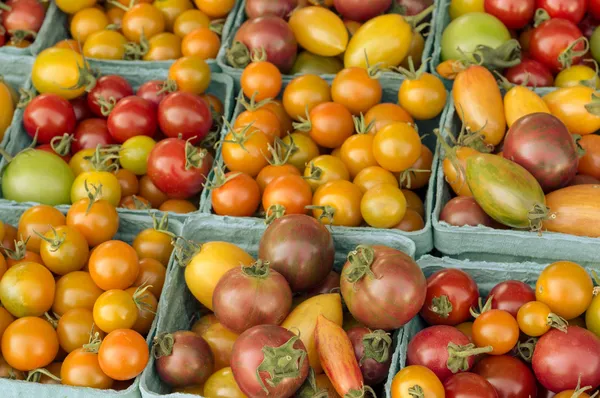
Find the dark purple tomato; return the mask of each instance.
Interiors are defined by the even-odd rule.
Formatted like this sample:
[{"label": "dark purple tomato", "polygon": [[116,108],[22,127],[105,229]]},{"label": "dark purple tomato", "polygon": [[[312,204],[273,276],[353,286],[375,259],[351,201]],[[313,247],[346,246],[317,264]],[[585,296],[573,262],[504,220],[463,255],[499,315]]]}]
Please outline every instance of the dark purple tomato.
[{"label": "dark purple tomato", "polygon": [[98,79],[93,89],[88,93],[87,98],[88,106],[92,113],[98,117],[107,117],[115,105],[123,98],[133,95],[133,90],[130,84],[123,77],[116,75],[106,75],[108,76],[103,76]]},{"label": "dark purple tomato", "polygon": [[508,29],[520,29],[526,26],[533,18],[535,10],[535,0],[484,0],[484,6],[486,13],[493,15],[499,19]]},{"label": "dark purple tomato", "polygon": [[332,270],[333,266],[335,251],[332,237],[328,229],[321,223],[312,217],[305,215],[287,215],[273,221],[265,231],[259,244],[258,258],[269,261],[271,268],[283,275],[290,285],[293,292],[306,291],[318,287]]},{"label": "dark purple tomato", "polygon": [[600,180],[599,180],[592,176],[581,174],[577,174],[573,179],[570,184],[571,186],[574,185],[597,184],[600,184]]},{"label": "dark purple tomato", "polygon": [[537,396],[537,389],[536,380],[533,373],[525,363],[518,359],[507,355],[501,355],[499,356],[488,356],[477,363],[474,367],[472,372],[479,375],[488,381],[495,388],[499,398],[531,398]]},{"label": "dark purple tomato", "polygon": [[523,305],[531,301],[535,301],[535,291],[530,286],[523,282],[515,280],[509,280],[497,284],[490,292],[486,300],[493,296],[492,301],[492,309],[497,309],[507,311],[516,319],[518,311]]},{"label": "dark purple tomato", "polygon": [[322,294],[327,294],[332,293],[337,288],[339,292],[340,284],[340,274],[335,271],[331,271],[322,282],[316,287],[306,292],[305,298],[311,297]]},{"label": "dark purple tomato", "polygon": [[189,140],[193,144],[197,143],[203,140],[209,132],[212,126],[213,121],[209,105],[199,96],[195,94],[187,92],[175,92],[166,96],[160,103],[158,107],[158,122],[161,130],[167,137],[176,138],[180,136],[184,140]]},{"label": "dark purple tomato", "polygon": [[277,325],[281,324],[290,311],[292,304],[292,292],[285,278],[279,273],[271,269],[267,262],[260,260],[247,267],[238,267],[230,270],[222,276],[215,288],[212,298],[215,315],[221,324],[239,335],[252,327],[260,325]]},{"label": "dark purple tomato", "polygon": [[152,350],[156,360],[155,364],[158,375],[163,382],[172,387],[182,387],[203,384],[213,372],[214,364],[214,356],[208,343],[196,333],[189,331],[178,331],[173,333],[163,333],[154,338]]},{"label": "dark purple tomato", "polygon": [[445,398],[499,398],[498,394],[492,385],[485,378],[473,373],[468,372],[466,373],[459,373],[452,376],[444,382]]},{"label": "dark purple tomato", "polygon": [[259,398],[282,397],[291,397],[301,387],[309,372],[309,362],[306,348],[298,336],[280,326],[268,325],[254,326],[239,336],[235,342],[232,350],[231,365],[233,376],[239,387],[246,396]]},{"label": "dark purple tomato", "polygon": [[355,319],[363,325],[373,329],[393,330],[401,327],[417,315],[424,303],[427,290],[426,280],[422,270],[412,258],[400,250],[381,245],[368,246],[360,245],[348,254],[346,262],[342,270],[342,275],[340,283],[341,292],[348,309]]},{"label": "dark purple tomato", "polygon": [[274,16],[266,16],[246,21],[239,29],[234,38],[234,42],[241,42],[246,46],[251,54],[256,50],[263,48],[266,52],[268,61],[272,63],[276,66],[284,73],[288,72],[294,64],[298,47],[296,39],[288,24],[284,19]]},{"label": "dark purple tomato", "polygon": [[472,306],[476,306],[479,298],[479,294],[477,285],[471,276],[465,272],[459,269],[443,269],[432,274],[427,280],[427,292],[425,301],[420,313],[424,320],[431,325],[449,325],[454,326],[464,322],[471,318],[470,310]]},{"label": "dark purple tomato", "polygon": [[512,67],[505,70],[505,76],[509,82],[518,85],[524,85],[531,87],[551,87],[554,83],[554,78],[551,71],[542,63],[532,59],[526,58],[518,65]]},{"label": "dark purple tomato", "polygon": [[146,82],[139,87],[136,93],[136,96],[143,98],[151,102],[157,107],[164,98],[171,92],[176,90],[176,87],[169,87],[169,83],[167,81],[157,80],[152,80]]},{"label": "dark purple tomato", "polygon": [[83,95],[85,96],[78,97],[74,99],[70,100],[70,102],[73,107],[75,113],[76,119],[78,123],[86,119],[94,117],[89,108],[87,102],[87,95]]},{"label": "dark purple tomato", "polygon": [[265,16],[276,16],[287,20],[292,11],[298,6],[298,0],[246,0],[245,7],[245,11],[248,19],[253,19]]},{"label": "dark purple tomato", "polygon": [[445,205],[440,214],[440,220],[454,226],[475,226],[482,225],[490,227],[494,225],[493,220],[487,215],[473,197],[460,196],[452,199]]},{"label": "dark purple tomato", "polygon": [[106,120],[98,118],[92,118],[81,121],[76,127],[74,135],[74,141],[71,148],[73,154],[83,149],[95,148],[99,145],[103,146],[108,145],[115,144],[116,142],[109,133]]},{"label": "dark purple tomato", "polygon": [[373,386],[378,384],[385,380],[388,374],[391,363],[393,348],[391,348],[392,340],[387,332],[380,330],[372,331],[365,327],[356,326],[348,330],[347,334],[353,346],[356,359],[358,363],[366,385]]},{"label": "dark purple tomato", "polygon": [[338,13],[344,18],[354,21],[362,22],[366,21],[386,12],[392,4],[392,0],[375,0],[371,1],[355,0],[334,0],[334,6]]},{"label": "dark purple tomato", "polygon": [[[587,39],[590,39],[596,27],[600,25],[600,22],[591,14],[586,14],[582,21],[580,22],[578,26],[579,28]],[[600,6],[600,2],[598,2],[599,4]]]},{"label": "dark purple tomato", "polygon": [[420,13],[433,4],[433,0],[395,0],[395,5],[402,15],[408,16],[412,16],[416,15]]},{"label": "dark purple tomato", "polygon": [[541,384],[549,390],[557,392],[574,389],[579,385],[584,386],[590,386],[594,389],[600,386],[600,339],[594,333],[577,326],[569,326],[566,333],[553,328],[541,337],[536,344],[532,360],[532,364],[535,375]]},{"label": "dark purple tomato", "polygon": [[51,140],[55,137],[73,133],[76,123],[76,116],[72,104],[68,101],[54,94],[41,94],[32,99],[27,105],[23,114],[23,125],[31,139],[37,135],[37,142],[41,144],[49,144]]},{"label": "dark purple tomato", "polygon": [[543,9],[548,13],[551,18],[560,18],[565,19],[577,24],[582,20],[586,11],[588,0],[536,0],[536,9]]},{"label": "dark purple tomato", "polygon": [[[542,23],[534,29],[531,38],[529,51],[532,58],[542,63],[552,71],[557,72],[564,68],[559,59],[562,53],[577,40],[583,37],[581,32],[575,23],[565,19],[556,18],[548,20]],[[585,43],[581,41],[573,46],[573,50],[577,52],[582,52],[585,48]],[[570,63],[575,64],[580,62],[583,56],[571,57]]]},{"label": "dark purple tomato", "polygon": [[151,102],[136,96],[129,96],[119,101],[109,114],[107,124],[109,132],[115,141],[122,143],[132,137],[142,135],[152,137],[155,135],[158,127],[157,121],[156,110]]},{"label": "dark purple tomato", "polygon": [[520,118],[512,125],[505,136],[503,148],[503,156],[523,167],[533,175],[546,193],[567,186],[575,176],[577,172],[579,159],[575,142],[565,125],[555,116],[545,113],[533,113]]}]

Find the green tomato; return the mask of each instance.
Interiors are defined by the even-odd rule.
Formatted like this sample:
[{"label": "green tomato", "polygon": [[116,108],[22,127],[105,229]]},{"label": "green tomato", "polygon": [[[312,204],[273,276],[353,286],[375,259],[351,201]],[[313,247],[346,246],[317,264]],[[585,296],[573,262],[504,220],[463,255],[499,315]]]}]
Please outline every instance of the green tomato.
[{"label": "green tomato", "polygon": [[589,331],[593,332],[596,336],[600,337],[600,295],[594,297],[592,301],[585,314],[586,326]]},{"label": "green tomato", "polygon": [[453,20],[459,17],[468,13],[475,12],[485,12],[484,4],[484,0],[452,0],[449,9],[449,13],[451,20]]},{"label": "green tomato", "polygon": [[458,50],[460,49],[466,53],[473,52],[478,45],[485,45],[492,48],[496,48],[511,39],[510,33],[503,23],[497,18],[489,14],[477,12],[464,15],[454,20],[447,26],[442,35],[441,54],[442,61],[449,60],[455,60],[463,58],[463,54]]},{"label": "green tomato", "polygon": [[307,51],[304,51],[298,55],[291,71],[290,74],[315,74],[319,75],[324,74],[335,74],[343,69],[343,63],[338,57],[327,57],[316,55]]},{"label": "green tomato", "polygon": [[123,168],[132,172],[137,175],[145,175],[147,171],[147,160],[152,148],[157,144],[152,138],[145,136],[136,136],[128,139],[122,144],[119,156],[120,163]]},{"label": "green tomato", "polygon": [[73,173],[68,164],[55,154],[41,150],[27,149],[15,156],[4,170],[2,174],[2,194],[5,199],[20,202],[35,202],[52,206],[71,203],[70,196],[71,187],[75,178]]},{"label": "green tomato", "polygon": [[595,61],[600,63],[600,27],[597,27],[594,31],[590,39],[590,51],[592,56]]}]

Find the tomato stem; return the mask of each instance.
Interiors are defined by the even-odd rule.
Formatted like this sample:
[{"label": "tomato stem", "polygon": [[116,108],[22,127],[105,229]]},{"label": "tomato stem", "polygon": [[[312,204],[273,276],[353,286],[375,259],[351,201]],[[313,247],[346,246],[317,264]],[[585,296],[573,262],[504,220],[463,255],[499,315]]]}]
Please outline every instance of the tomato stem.
[{"label": "tomato stem", "polygon": [[470,357],[491,352],[494,348],[492,346],[480,347],[476,347],[474,344],[460,345],[450,342],[447,347],[448,354],[447,367],[452,373],[456,373],[460,371],[465,372],[470,369],[469,362]]},{"label": "tomato stem", "polygon": [[152,285],[148,285],[144,282],[142,285],[137,288],[132,297],[133,300],[136,306],[139,310],[149,312],[155,315],[157,313],[153,310],[152,306],[144,301],[148,297],[148,289],[152,288]]},{"label": "tomato stem", "polygon": [[585,108],[587,111],[589,113],[596,116],[600,116],[600,95],[596,93],[592,94],[591,102],[585,105]]},{"label": "tomato stem", "polygon": [[344,269],[343,275],[349,283],[353,284],[361,280],[366,274],[376,280],[375,275],[370,268],[374,261],[375,257],[375,251],[371,246],[363,245],[358,245],[355,250],[351,251],[347,256],[347,260],[350,266]]},{"label": "tomato stem", "polygon": [[246,67],[251,61],[250,51],[246,45],[239,41],[234,41],[231,47],[226,50],[226,58],[229,64],[233,67],[237,69],[242,69]]},{"label": "tomato stem", "polygon": [[517,344],[517,350],[518,356],[526,362],[531,363],[533,355],[538,339],[536,338],[531,338],[524,342],[519,341]]},{"label": "tomato stem", "polygon": [[320,167],[316,166],[312,160],[311,160],[308,165],[309,171],[309,175],[303,177],[304,179],[311,180],[319,181],[322,177],[323,171]]},{"label": "tomato stem", "polygon": [[191,240],[188,240],[182,237],[178,236],[173,239],[172,244],[174,247],[174,256],[180,267],[185,267],[194,256],[200,251],[201,245]]},{"label": "tomato stem", "polygon": [[50,372],[47,369],[43,368],[39,368],[28,372],[27,376],[25,381],[30,382],[38,383],[42,375],[44,375],[58,382],[61,382],[61,379]]},{"label": "tomato stem", "polygon": [[441,296],[432,298],[432,303],[429,310],[439,316],[445,319],[449,317],[453,309],[452,303],[446,295]]},{"label": "tomato stem", "polygon": [[94,332],[94,326],[92,326],[92,331],[90,334],[90,338],[88,343],[84,345],[83,346],[82,348],[84,352],[97,353],[100,347],[102,340],[101,340],[99,332]]},{"label": "tomato stem", "polygon": [[66,238],[66,233],[59,235],[55,228],[52,226],[50,226],[51,231],[55,236],[51,238],[46,236],[34,230],[34,232],[40,239],[44,241],[50,245],[49,250],[51,252],[57,252],[64,242]]},{"label": "tomato stem", "polygon": [[47,322],[51,324],[54,329],[56,329],[58,325],[58,320],[47,312],[46,313],[45,311],[44,316]]},{"label": "tomato stem", "polygon": [[28,236],[24,241],[22,237],[18,240],[14,240],[14,244],[15,248],[14,250],[9,249],[0,243],[0,248],[5,252],[6,256],[15,261],[19,261],[25,258],[26,252],[26,246],[31,236]]},{"label": "tomato stem", "polygon": [[9,6],[2,2],[0,2],[0,10],[9,12],[12,11],[12,7]]},{"label": "tomato stem", "polygon": [[286,210],[284,206],[279,204],[274,204],[269,207],[266,211],[265,216],[265,224],[267,225],[271,224],[274,220],[280,218],[284,216]]},{"label": "tomato stem", "polygon": [[360,360],[361,366],[365,359],[372,359],[379,363],[384,363],[390,358],[390,348],[392,344],[392,339],[388,333],[382,330],[376,330],[363,336],[362,342],[364,350],[363,355]]},{"label": "tomato stem", "polygon": [[533,207],[529,212],[528,215],[530,226],[530,230],[533,232],[538,232],[540,236],[543,225],[543,221],[556,218],[556,214],[550,214],[550,209],[544,204],[540,203],[536,203]]},{"label": "tomato stem", "polygon": [[547,325],[560,331],[564,333],[567,333],[568,323],[568,321],[556,314],[552,313],[550,313],[547,317],[547,322],[546,320]]},{"label": "tomato stem", "polygon": [[220,36],[222,36],[223,31],[224,27],[225,19],[216,19],[211,21],[209,25],[209,29],[215,33]]},{"label": "tomato stem", "polygon": [[323,388],[319,388],[316,383],[316,379],[314,371],[312,367],[309,369],[309,373],[305,381],[298,391],[295,396],[302,398],[328,398],[329,394],[328,390]]},{"label": "tomato stem", "polygon": [[328,219],[329,221],[328,222],[330,226],[333,223],[335,214],[336,211],[334,207],[329,205],[322,206],[318,205],[309,205],[304,207],[309,210],[317,210],[321,211],[321,214],[317,217],[320,222],[324,219]]},{"label": "tomato stem", "polygon": [[353,120],[355,128],[356,133],[359,134],[368,134],[375,124],[376,120],[373,120],[367,124],[363,113],[361,111],[360,116],[353,116]]},{"label": "tomato stem", "polygon": [[285,164],[288,162],[289,158],[296,148],[292,137],[290,136],[291,143],[287,146],[279,137],[275,137],[274,144],[272,147],[269,143],[268,148],[271,158],[265,155],[262,155],[266,158],[270,165],[276,166],[280,166]]},{"label": "tomato stem", "polygon": [[534,18],[534,29],[543,23],[551,19],[550,16],[546,10],[542,8],[540,8],[535,11]]},{"label": "tomato stem", "polygon": [[250,130],[254,123],[254,121],[246,125],[242,128],[234,129],[228,121],[224,119],[225,125],[228,131],[232,136],[231,140],[222,139],[221,143],[225,143],[238,144],[241,148],[247,152],[249,152],[244,144],[256,133],[257,129]]},{"label": "tomato stem", "polygon": [[265,372],[269,374],[269,378],[266,382],[272,387],[275,387],[288,378],[295,378],[299,377],[305,360],[307,360],[307,354],[305,350],[294,348],[295,343],[299,340],[299,336],[293,336],[285,343],[279,347],[265,346],[262,349],[264,358],[256,370],[256,377],[263,390],[268,394],[268,390],[263,381],[260,372]]},{"label": "tomato stem", "polygon": [[259,109],[265,105],[273,102],[273,100],[269,98],[263,100],[256,103],[256,96],[260,93],[256,90],[252,95],[249,102],[245,99],[242,89],[238,96],[238,103],[244,107],[248,111],[255,111]]},{"label": "tomato stem", "polygon": [[306,117],[304,118],[300,116],[298,117],[299,121],[300,122],[294,122],[292,125],[294,129],[298,131],[307,132],[311,131],[312,127],[312,124],[310,120],[310,116],[308,108],[308,104],[305,109],[305,115]]},{"label": "tomato stem", "polygon": [[410,397],[411,398],[425,398],[425,394],[423,389],[422,387],[418,385],[413,385],[415,386],[411,386],[408,390],[408,393]]},{"label": "tomato stem", "polygon": [[[579,397],[587,391],[593,388],[592,387],[592,386],[581,387],[581,374],[578,378],[578,383],[573,393],[570,398],[577,398]],[[597,392],[589,398],[593,398],[598,395],[598,392]]]},{"label": "tomato stem", "polygon": [[484,305],[483,300],[480,296],[478,302],[478,309],[475,309],[471,307],[470,310],[471,315],[475,318],[479,317],[480,315],[491,310],[492,308],[493,295],[490,295]]},{"label": "tomato stem", "polygon": [[[95,185],[95,184],[88,184],[87,178],[84,182],[84,188],[88,197],[89,202],[85,214],[88,215],[92,208],[94,204],[102,198],[102,184]],[[89,185],[91,185],[92,189],[89,188]]]},{"label": "tomato stem", "polygon": [[[568,47],[559,54],[558,60],[561,65],[563,69],[571,67],[574,63],[574,59],[586,55],[590,48],[588,39],[582,36],[570,43]],[[584,48],[581,50],[575,50],[575,47],[583,42]]]},{"label": "tomato stem", "polygon": [[415,172],[416,173],[431,173],[431,170],[423,169],[411,169],[413,168],[405,170],[401,172],[398,179],[401,186],[401,187],[405,187],[409,189],[411,189],[412,185],[412,178],[416,178]]},{"label": "tomato stem", "polygon": [[73,141],[75,141],[74,135],[66,133],[65,132],[62,136],[58,136],[51,138],[50,145],[53,151],[60,156],[65,156],[69,154],[71,150],[71,145]]},{"label": "tomato stem", "polygon": [[241,270],[244,275],[251,278],[262,279],[266,279],[270,274],[270,262],[262,259],[258,259],[253,263],[249,266],[242,266]]},{"label": "tomato stem", "polygon": [[19,96],[19,101],[17,105],[17,108],[22,109],[24,108],[35,98],[36,94],[34,90],[27,90],[24,88],[20,88],[19,90],[20,98]]},{"label": "tomato stem", "polygon": [[404,16],[404,19],[411,25],[413,29],[419,24],[433,12],[435,8],[435,7],[434,3],[419,13],[413,16]]},{"label": "tomato stem", "polygon": [[174,343],[174,339],[173,334],[169,333],[162,333],[154,338],[153,343],[151,350],[152,355],[156,360],[162,357],[171,355],[173,350]]},{"label": "tomato stem", "polygon": [[267,54],[265,48],[261,46],[262,47],[255,48],[252,50],[251,55],[251,61],[254,62],[263,62],[267,60]]}]

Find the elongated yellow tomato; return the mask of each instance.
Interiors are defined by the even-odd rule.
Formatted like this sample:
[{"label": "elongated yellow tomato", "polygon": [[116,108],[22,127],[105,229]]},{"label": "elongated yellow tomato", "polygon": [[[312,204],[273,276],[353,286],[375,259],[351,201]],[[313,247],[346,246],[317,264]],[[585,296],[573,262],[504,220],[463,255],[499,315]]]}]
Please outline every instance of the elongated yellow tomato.
[{"label": "elongated yellow tomato", "polygon": [[41,52],[34,61],[32,72],[32,81],[35,88],[39,93],[50,93],[58,95],[68,100],[81,96],[85,92],[86,86],[86,82],[93,78],[87,64],[81,55],[69,49],[55,48],[50,48]]},{"label": "elongated yellow tomato", "polygon": [[290,18],[289,25],[293,32],[299,44],[305,49],[312,53],[322,56],[336,56],[344,52],[348,44],[348,32],[342,20],[334,13],[326,8],[315,6],[311,6],[297,9]]},{"label": "elongated yellow tomato", "polygon": [[0,80],[0,109],[2,110],[0,113],[0,140],[2,140],[7,129],[10,125],[15,111],[15,106],[12,99],[11,90],[6,83]]},{"label": "elongated yellow tomato", "polygon": [[315,333],[314,333],[318,316],[322,314],[326,318],[340,326],[343,324],[343,313],[340,294],[336,293],[318,295],[313,297],[298,305],[288,316],[284,321],[281,326],[299,335],[307,350],[310,365],[314,370],[317,375],[323,372],[323,371],[316,348]]},{"label": "elongated yellow tomato", "polygon": [[233,268],[241,266],[247,266],[253,263],[254,259],[247,253],[236,245],[226,242],[209,242],[202,245],[200,249],[191,259],[185,269],[185,277],[186,283],[189,289],[199,302],[211,310],[213,310],[212,298],[214,289],[221,278],[226,272]]},{"label": "elongated yellow tomato", "polygon": [[411,27],[400,14],[388,14],[373,18],[362,26],[350,40],[344,58],[344,64],[346,68],[355,66],[367,68],[367,60],[365,57],[365,51],[370,65],[381,63],[381,67],[397,66],[404,60],[410,48],[413,33]]},{"label": "elongated yellow tomato", "polygon": [[572,87],[560,88],[544,96],[543,98],[553,115],[559,118],[566,126],[571,134],[587,135],[593,133],[600,128],[600,109],[600,104],[596,98],[594,89],[582,85]]},{"label": "elongated yellow tomato", "polygon": [[563,88],[576,86],[585,83],[599,89],[600,87],[600,79],[597,75],[595,70],[585,65],[574,65],[561,71],[555,78],[555,86]]},{"label": "elongated yellow tomato", "polygon": [[506,121],[509,128],[517,120],[524,116],[534,113],[550,113],[550,111],[543,99],[527,87],[519,86],[515,86],[506,93],[504,100],[504,108]]},{"label": "elongated yellow tomato", "polygon": [[504,137],[506,130],[506,123],[502,95],[495,79],[491,72],[480,66],[472,66],[457,74],[453,87],[453,95],[456,112],[462,121],[471,131],[481,134],[485,143],[494,146],[498,145]]}]

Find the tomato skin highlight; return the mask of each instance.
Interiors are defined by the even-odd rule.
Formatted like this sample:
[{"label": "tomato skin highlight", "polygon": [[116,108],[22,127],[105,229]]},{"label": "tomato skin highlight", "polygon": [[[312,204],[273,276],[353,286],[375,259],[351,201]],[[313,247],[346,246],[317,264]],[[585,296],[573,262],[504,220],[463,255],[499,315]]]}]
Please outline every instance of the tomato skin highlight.
[{"label": "tomato skin highlight", "polygon": [[597,194],[600,189],[600,185],[588,184],[583,185],[571,186],[552,192],[546,196],[546,202],[552,213],[556,214],[556,218],[544,221],[544,227],[549,231],[569,234],[579,236],[600,237],[600,229],[596,223],[600,216],[600,201]]}]

